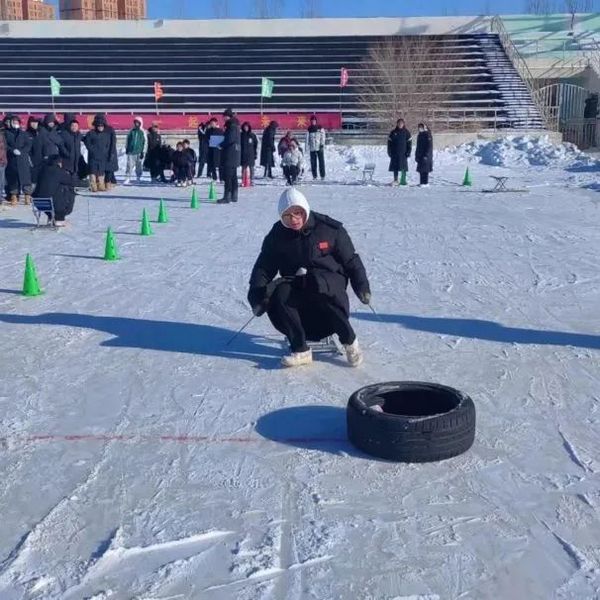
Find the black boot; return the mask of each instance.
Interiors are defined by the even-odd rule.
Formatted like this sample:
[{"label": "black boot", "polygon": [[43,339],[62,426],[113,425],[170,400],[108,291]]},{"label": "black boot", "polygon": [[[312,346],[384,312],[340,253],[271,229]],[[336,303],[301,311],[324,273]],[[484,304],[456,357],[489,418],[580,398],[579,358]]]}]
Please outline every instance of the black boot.
[{"label": "black boot", "polygon": [[238,202],[238,190],[236,189],[232,192],[231,197],[231,202]]},{"label": "black boot", "polygon": [[231,202],[231,195],[228,193],[226,193],[223,198],[217,200],[217,204],[226,204]]}]

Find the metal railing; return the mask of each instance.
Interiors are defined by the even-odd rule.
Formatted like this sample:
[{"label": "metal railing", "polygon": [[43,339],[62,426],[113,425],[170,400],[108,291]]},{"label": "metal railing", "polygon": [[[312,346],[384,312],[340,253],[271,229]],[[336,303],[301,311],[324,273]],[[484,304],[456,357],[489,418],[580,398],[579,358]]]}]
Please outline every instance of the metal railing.
[{"label": "metal railing", "polygon": [[564,141],[574,143],[582,150],[587,150],[600,147],[600,121],[596,118],[591,119],[581,118],[573,118],[569,119],[561,119],[560,124],[560,130],[563,135]]},{"label": "metal railing", "polygon": [[519,52],[504,24],[502,20],[499,16],[495,16],[491,21],[490,26],[490,31],[498,35],[500,42],[507,56],[526,85],[531,96],[532,100],[535,104],[547,128],[557,131],[558,125],[549,118],[547,107],[539,102],[535,94],[537,88],[536,81],[529,68],[525,60]]}]

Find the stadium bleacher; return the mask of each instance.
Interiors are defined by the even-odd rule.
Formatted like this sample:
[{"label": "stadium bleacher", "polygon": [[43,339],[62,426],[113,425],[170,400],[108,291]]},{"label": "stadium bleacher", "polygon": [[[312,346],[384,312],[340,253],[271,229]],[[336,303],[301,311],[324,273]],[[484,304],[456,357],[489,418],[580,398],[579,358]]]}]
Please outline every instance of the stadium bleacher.
[{"label": "stadium bleacher", "polygon": [[[275,94],[263,104],[271,112],[338,112],[340,108],[340,67],[349,69],[349,83],[343,94],[343,117],[346,128],[365,121],[357,96],[354,74],[367,55],[370,44],[385,38],[374,36],[323,37],[288,38],[168,38],[154,39],[132,38],[34,38],[0,39],[0,105],[5,111],[44,112],[50,108],[49,77],[54,75],[62,84],[61,96],[55,98],[56,111],[154,112],[153,82],[160,81],[166,93],[159,105],[162,113],[203,113],[220,111],[227,106],[233,106],[240,112],[259,112],[261,103],[260,78],[265,77],[275,80]],[[432,94],[431,102],[450,124],[469,120],[498,127],[541,128],[544,124],[524,84],[504,53],[496,35],[483,33],[430,36],[435,49],[431,54],[431,62],[446,62],[452,78],[453,94],[438,101]]]}]

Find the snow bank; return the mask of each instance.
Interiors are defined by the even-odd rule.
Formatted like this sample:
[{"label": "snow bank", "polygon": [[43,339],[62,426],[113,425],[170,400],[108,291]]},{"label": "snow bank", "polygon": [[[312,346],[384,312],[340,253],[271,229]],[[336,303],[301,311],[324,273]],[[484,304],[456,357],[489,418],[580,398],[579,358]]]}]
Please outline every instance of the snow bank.
[{"label": "snow bank", "polygon": [[598,162],[579,150],[573,143],[553,144],[547,135],[537,137],[525,136],[510,136],[490,141],[480,140],[449,148],[439,153],[441,156],[445,155],[464,160],[471,160],[475,159],[483,165],[507,167],[512,166],[540,166],[558,168],[562,167],[595,166],[600,170]]}]

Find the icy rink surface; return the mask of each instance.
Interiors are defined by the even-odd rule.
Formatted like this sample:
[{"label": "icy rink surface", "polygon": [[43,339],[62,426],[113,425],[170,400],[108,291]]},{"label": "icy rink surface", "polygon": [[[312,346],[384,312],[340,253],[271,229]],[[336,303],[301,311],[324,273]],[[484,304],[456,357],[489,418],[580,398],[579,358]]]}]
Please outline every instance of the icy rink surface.
[{"label": "icy rink surface", "polygon": [[[301,186],[314,209],[344,221],[365,263],[381,323],[352,296],[353,321],[366,354],[364,367],[354,370],[335,357],[322,357],[311,368],[280,370],[281,342],[265,317],[254,322],[229,348],[224,344],[251,314],[245,300],[249,275],[263,238],[274,221],[282,182],[240,190],[239,205],[189,207],[190,189],[149,185],[123,187],[90,199],[79,197],[69,230],[33,232],[31,211],[25,207],[0,211],[0,599],[121,600],[301,600],[592,599],[600,597],[600,189],[598,163],[573,149],[519,137],[509,143],[473,144],[438,154],[430,189],[408,188],[390,188],[384,148],[328,148],[329,181]],[[425,380],[455,386],[472,396],[477,408],[477,439],[469,453],[442,463],[403,465],[373,460],[353,449],[345,439],[345,405],[350,394],[362,385],[387,380]],[[29,300],[19,295],[26,251],[32,253],[46,295]],[[163,196],[171,219],[149,238],[138,236],[142,207],[155,219]],[[510,175],[509,187],[529,189],[529,194],[481,194],[492,182],[489,175]],[[102,262],[106,226],[114,228],[122,261]],[[377,162],[375,186],[359,185],[363,163]],[[472,189],[457,186],[468,163],[475,181]],[[206,179],[197,186],[201,200],[207,197]]]}]

